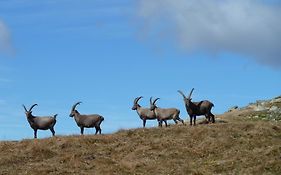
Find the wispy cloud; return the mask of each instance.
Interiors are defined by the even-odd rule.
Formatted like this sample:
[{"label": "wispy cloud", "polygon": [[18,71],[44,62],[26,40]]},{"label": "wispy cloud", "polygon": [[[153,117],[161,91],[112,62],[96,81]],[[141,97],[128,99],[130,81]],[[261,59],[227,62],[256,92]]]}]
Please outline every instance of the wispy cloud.
[{"label": "wispy cloud", "polygon": [[13,50],[11,43],[11,39],[10,32],[8,28],[2,20],[0,18],[0,52],[2,52],[11,53]]},{"label": "wispy cloud", "polygon": [[179,47],[189,52],[202,51],[214,54],[225,52],[229,52],[246,56],[247,58],[251,58],[262,64],[268,65],[272,67],[281,68],[281,3],[268,3],[268,1],[256,0],[160,0],[140,0],[138,7],[138,16],[143,22],[143,27],[144,31],[154,36],[163,37],[176,38]]},{"label": "wispy cloud", "polygon": [[[83,3],[76,0],[72,1],[64,0],[57,1],[53,0],[47,1],[25,0],[24,2],[20,0],[12,0],[10,1],[0,1],[0,10],[6,10],[12,15],[13,19],[17,19],[17,25],[29,30],[29,31],[40,32],[44,30],[47,34],[61,35],[65,35],[71,32],[73,37],[77,37],[86,36],[106,38],[128,36],[128,32],[123,32],[125,29],[128,21],[122,20],[126,17],[130,16],[132,9],[130,5],[131,3],[126,0],[113,1],[91,0],[84,0]],[[47,27],[49,30],[45,31]],[[5,31],[6,35],[9,33]]]}]

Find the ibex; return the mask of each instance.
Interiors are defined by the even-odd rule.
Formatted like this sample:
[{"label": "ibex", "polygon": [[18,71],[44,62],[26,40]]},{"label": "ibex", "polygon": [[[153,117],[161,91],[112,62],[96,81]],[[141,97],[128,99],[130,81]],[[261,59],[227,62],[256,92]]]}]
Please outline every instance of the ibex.
[{"label": "ibex", "polygon": [[102,122],[104,119],[104,117],[100,115],[96,114],[87,115],[83,115],[81,114],[75,109],[77,105],[81,104],[83,102],[78,102],[74,104],[71,110],[69,117],[74,117],[75,120],[78,126],[81,130],[81,134],[82,136],[84,132],[84,128],[91,128],[95,127],[96,131],[95,135],[96,134],[99,132],[101,135],[101,130],[100,126]]},{"label": "ibex", "polygon": [[55,135],[54,125],[56,124],[56,118],[57,114],[53,115],[55,116],[50,116],[42,117],[34,116],[32,115],[32,111],[33,107],[37,106],[37,104],[35,104],[31,106],[29,110],[28,111],[24,105],[23,105],[27,119],[31,127],[34,131],[34,138],[37,138],[37,130],[46,130],[50,129],[51,132],[54,137]]},{"label": "ibex", "polygon": [[[144,98],[141,96],[136,98],[135,97],[135,101],[134,99],[132,110],[136,110],[141,120],[143,120],[143,126],[144,128],[146,124],[146,120],[153,120],[157,119],[155,114],[154,112],[149,109],[151,108],[144,108],[139,105],[138,102],[141,98]],[[165,121],[164,121],[165,123],[167,122]]]},{"label": "ibex", "polygon": [[156,98],[152,103],[152,96],[150,99],[150,110],[154,112],[158,120],[160,128],[161,126],[162,128],[162,122],[164,121],[167,128],[167,124],[166,120],[171,120],[172,118],[177,125],[177,120],[178,120],[184,124],[184,122],[179,116],[180,112],[181,111],[175,108],[161,108],[157,107],[155,103],[160,98]]},{"label": "ibex", "polygon": [[194,89],[195,88],[193,88],[190,93],[188,97],[186,97],[182,91],[178,90],[178,91],[183,97],[184,102],[185,104],[186,110],[190,118],[190,125],[192,125],[192,119],[194,123],[195,126],[196,124],[196,116],[205,115],[206,119],[210,122],[210,118],[212,118],[212,123],[216,122],[215,121],[215,117],[211,112],[211,110],[214,105],[213,103],[207,100],[202,101],[198,102],[194,102],[190,101],[192,100],[191,96]]}]

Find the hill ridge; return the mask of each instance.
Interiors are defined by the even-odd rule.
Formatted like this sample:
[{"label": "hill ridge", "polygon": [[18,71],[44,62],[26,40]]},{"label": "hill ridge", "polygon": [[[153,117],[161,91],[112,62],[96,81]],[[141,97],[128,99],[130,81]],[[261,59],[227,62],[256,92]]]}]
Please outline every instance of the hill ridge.
[{"label": "hill ridge", "polygon": [[281,123],[277,120],[266,120],[249,118],[251,114],[262,111],[256,111],[249,107],[237,109],[218,116],[215,124],[200,124],[196,126],[172,125],[166,128],[141,128],[126,130],[121,130],[113,134],[99,135],[88,135],[60,136],[44,139],[32,139],[19,141],[15,142],[7,141],[0,142],[0,174],[104,174],[199,174],[281,174]]}]

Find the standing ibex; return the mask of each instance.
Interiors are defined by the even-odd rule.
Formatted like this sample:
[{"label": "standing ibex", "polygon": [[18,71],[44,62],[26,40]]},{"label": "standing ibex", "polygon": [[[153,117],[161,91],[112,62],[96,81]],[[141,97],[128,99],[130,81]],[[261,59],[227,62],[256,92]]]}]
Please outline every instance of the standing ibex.
[{"label": "standing ibex", "polygon": [[212,119],[212,123],[216,122],[215,121],[215,117],[211,112],[211,110],[214,105],[214,104],[207,100],[202,101],[198,102],[194,102],[190,101],[192,100],[191,96],[194,89],[195,88],[193,88],[190,93],[188,97],[186,97],[182,91],[178,90],[178,91],[183,97],[186,109],[188,114],[189,114],[190,120],[190,125],[192,125],[192,118],[194,121],[194,126],[196,123],[196,116],[205,115],[206,119],[207,118],[209,122],[210,120],[210,116]]},{"label": "standing ibex", "polygon": [[[136,98],[135,97],[134,103],[132,109],[132,110],[136,110],[141,120],[142,118],[143,122],[143,126],[144,128],[146,124],[146,120],[153,120],[157,119],[155,113],[148,108],[144,108],[139,105],[138,102],[141,98],[144,98],[141,96]],[[167,122],[165,121],[164,121],[165,123]]]},{"label": "standing ibex", "polygon": [[31,106],[29,110],[28,111],[24,105],[23,105],[27,119],[31,127],[34,131],[34,138],[37,138],[37,130],[46,130],[50,129],[51,132],[54,137],[55,135],[54,125],[56,124],[56,118],[57,114],[53,115],[55,116],[50,116],[42,117],[34,116],[32,115],[32,111],[33,107],[37,106],[37,104],[35,104]]},{"label": "standing ibex", "polygon": [[181,111],[175,108],[161,108],[157,107],[155,103],[160,98],[156,98],[152,103],[152,96],[150,99],[150,110],[154,112],[158,120],[160,126],[162,127],[162,121],[164,121],[167,128],[167,124],[166,120],[171,120],[172,118],[177,125],[177,120],[178,120],[184,124],[184,122],[179,116],[180,112]]},{"label": "standing ibex", "polygon": [[95,135],[96,134],[99,132],[101,135],[101,130],[100,126],[102,122],[104,119],[105,118],[100,115],[96,114],[87,115],[83,115],[81,114],[75,109],[77,105],[78,105],[83,102],[78,102],[74,104],[71,110],[70,117],[74,117],[75,120],[78,126],[79,126],[81,130],[81,134],[82,136],[84,132],[84,128],[91,128],[95,127],[96,131]]}]

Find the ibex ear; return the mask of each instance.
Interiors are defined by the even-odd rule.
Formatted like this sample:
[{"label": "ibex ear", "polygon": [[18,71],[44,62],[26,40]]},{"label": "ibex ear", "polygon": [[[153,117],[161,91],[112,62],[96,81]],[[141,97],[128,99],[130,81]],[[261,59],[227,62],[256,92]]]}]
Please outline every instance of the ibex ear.
[{"label": "ibex ear", "polygon": [[190,102],[192,99],[193,98],[190,98]]}]

